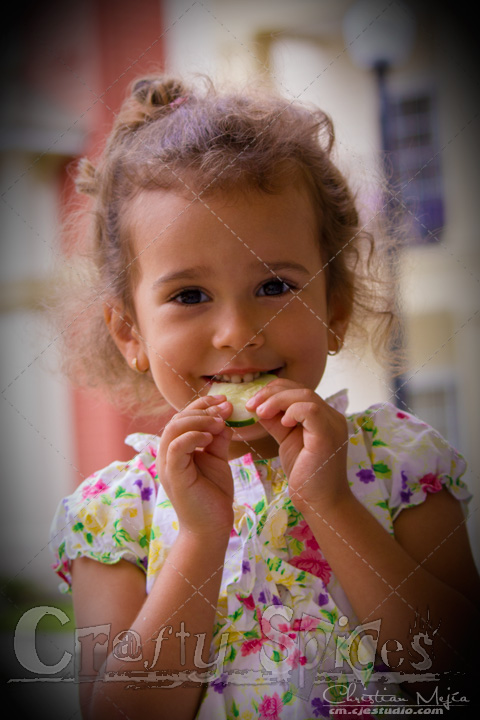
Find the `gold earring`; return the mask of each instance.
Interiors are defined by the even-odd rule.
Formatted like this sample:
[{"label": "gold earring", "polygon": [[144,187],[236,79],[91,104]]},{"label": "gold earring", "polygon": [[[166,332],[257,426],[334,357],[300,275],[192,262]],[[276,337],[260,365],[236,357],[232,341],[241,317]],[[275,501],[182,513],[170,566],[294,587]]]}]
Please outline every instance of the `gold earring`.
[{"label": "gold earring", "polygon": [[132,364],[133,369],[137,372],[141,374],[145,374],[149,370],[148,366],[145,370],[141,370],[138,366],[137,357],[134,357],[131,364]]},{"label": "gold earring", "polygon": [[335,336],[336,347],[334,351],[327,351],[328,356],[333,356],[337,355],[340,351],[343,345],[342,339],[337,336]]}]

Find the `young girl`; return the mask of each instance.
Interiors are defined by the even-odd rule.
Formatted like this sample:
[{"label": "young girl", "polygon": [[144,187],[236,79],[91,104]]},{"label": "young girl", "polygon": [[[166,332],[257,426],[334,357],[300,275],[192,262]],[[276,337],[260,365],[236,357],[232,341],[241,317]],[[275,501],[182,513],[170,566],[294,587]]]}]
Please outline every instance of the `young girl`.
[{"label": "young girl", "polygon": [[[137,453],[129,463],[114,463],[84,481],[58,508],[51,535],[58,575],[71,587],[81,649],[78,666],[82,704],[85,718],[324,719],[347,707],[374,712],[408,703],[413,679],[431,678],[426,697],[431,698],[444,674],[465,666],[479,584],[467,537],[461,502],[470,498],[462,479],[465,461],[435,430],[387,402],[347,417],[344,392],[326,400],[315,394],[330,355],[338,352],[370,318],[384,326],[379,339],[387,339],[393,315],[379,303],[361,259],[370,238],[360,229],[355,204],[343,177],[332,162],[333,130],[328,117],[265,92],[241,94],[184,86],[181,81],[156,76],[135,82],[96,168],[84,161],[77,186],[93,197],[92,252],[96,271],[89,311],[94,334],[79,325],[88,315],[80,311],[71,325],[79,356],[124,399],[133,398],[150,412],[173,411],[161,436],[138,434],[126,438]],[[214,386],[220,382],[249,382],[267,372],[277,377],[247,402],[260,421],[237,429],[226,424],[233,406]],[[447,674],[453,693],[456,680]]]}]

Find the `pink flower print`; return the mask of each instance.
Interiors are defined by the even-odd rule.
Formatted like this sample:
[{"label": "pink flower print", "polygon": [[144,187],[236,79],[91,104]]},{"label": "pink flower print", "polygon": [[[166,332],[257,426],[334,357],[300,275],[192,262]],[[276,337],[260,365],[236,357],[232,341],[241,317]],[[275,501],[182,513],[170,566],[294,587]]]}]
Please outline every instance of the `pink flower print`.
[{"label": "pink flower print", "polygon": [[400,411],[396,413],[396,416],[400,419],[405,419],[409,417],[409,416],[407,413]]},{"label": "pink flower print", "polygon": [[297,526],[291,528],[289,532],[290,536],[303,542],[305,545],[313,550],[320,548],[309,526],[305,520],[302,520]]},{"label": "pink flower print", "polygon": [[262,646],[265,638],[254,638],[250,640],[246,640],[241,646],[241,653],[243,657],[259,652]]},{"label": "pink flower print", "polygon": [[82,500],[90,497],[95,497],[99,494],[103,493],[110,487],[101,480],[97,480],[97,482],[92,485],[89,485],[83,488],[82,493]]},{"label": "pink flower print", "polygon": [[317,628],[317,626],[320,621],[316,618],[307,615],[297,619],[293,622],[292,628],[296,631],[309,631]]},{"label": "pink flower print", "polygon": [[271,696],[266,695],[263,699],[258,709],[260,714],[259,715],[259,720],[280,720],[280,713],[283,707],[283,703],[277,693],[273,693],[275,694]]},{"label": "pink flower print", "polygon": [[290,564],[299,569],[310,573],[319,578],[327,585],[330,579],[331,573],[331,569],[329,565],[318,550],[315,551],[310,549],[302,552],[301,554],[290,559]]},{"label": "pink flower print", "polygon": [[255,604],[252,593],[247,597],[242,597],[240,594],[236,594],[236,598],[242,603],[247,610],[249,610],[253,611],[255,608]]},{"label": "pink flower print", "polygon": [[288,635],[288,638],[292,639],[296,639],[297,635],[295,631],[293,629],[288,623],[282,623],[278,625],[278,631],[285,635],[285,640]]},{"label": "pink flower print", "polygon": [[421,478],[419,480],[423,490],[426,492],[433,493],[439,492],[442,488],[442,486],[438,476],[432,473],[428,473]]},{"label": "pink flower print", "polygon": [[287,659],[288,664],[294,669],[301,665],[301,666],[305,665],[307,661],[307,657],[304,655],[300,655],[298,648],[294,648],[296,649],[291,653],[289,655]]}]

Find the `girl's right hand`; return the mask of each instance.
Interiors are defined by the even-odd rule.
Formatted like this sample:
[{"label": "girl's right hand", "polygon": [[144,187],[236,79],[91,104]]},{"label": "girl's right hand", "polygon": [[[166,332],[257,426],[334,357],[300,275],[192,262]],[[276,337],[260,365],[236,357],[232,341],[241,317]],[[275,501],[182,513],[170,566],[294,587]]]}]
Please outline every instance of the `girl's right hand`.
[{"label": "girl's right hand", "polygon": [[188,407],[176,414],[168,424],[162,434],[156,463],[159,479],[177,514],[180,533],[186,531],[200,538],[228,537],[233,525],[233,480],[228,461],[228,450],[233,430],[224,424],[232,409],[231,403],[214,396],[204,396],[192,402]]}]

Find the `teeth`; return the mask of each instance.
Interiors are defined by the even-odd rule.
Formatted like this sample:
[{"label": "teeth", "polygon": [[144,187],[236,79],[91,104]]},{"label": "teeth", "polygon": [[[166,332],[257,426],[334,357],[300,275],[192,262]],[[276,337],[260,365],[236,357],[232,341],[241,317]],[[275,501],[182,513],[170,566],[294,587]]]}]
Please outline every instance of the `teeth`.
[{"label": "teeth", "polygon": [[213,380],[217,382],[225,382],[236,383],[236,384],[244,382],[245,383],[251,382],[256,379],[260,377],[262,373],[258,372],[253,373],[247,373],[243,376],[239,375],[225,375],[227,374],[215,375],[213,376]]}]

